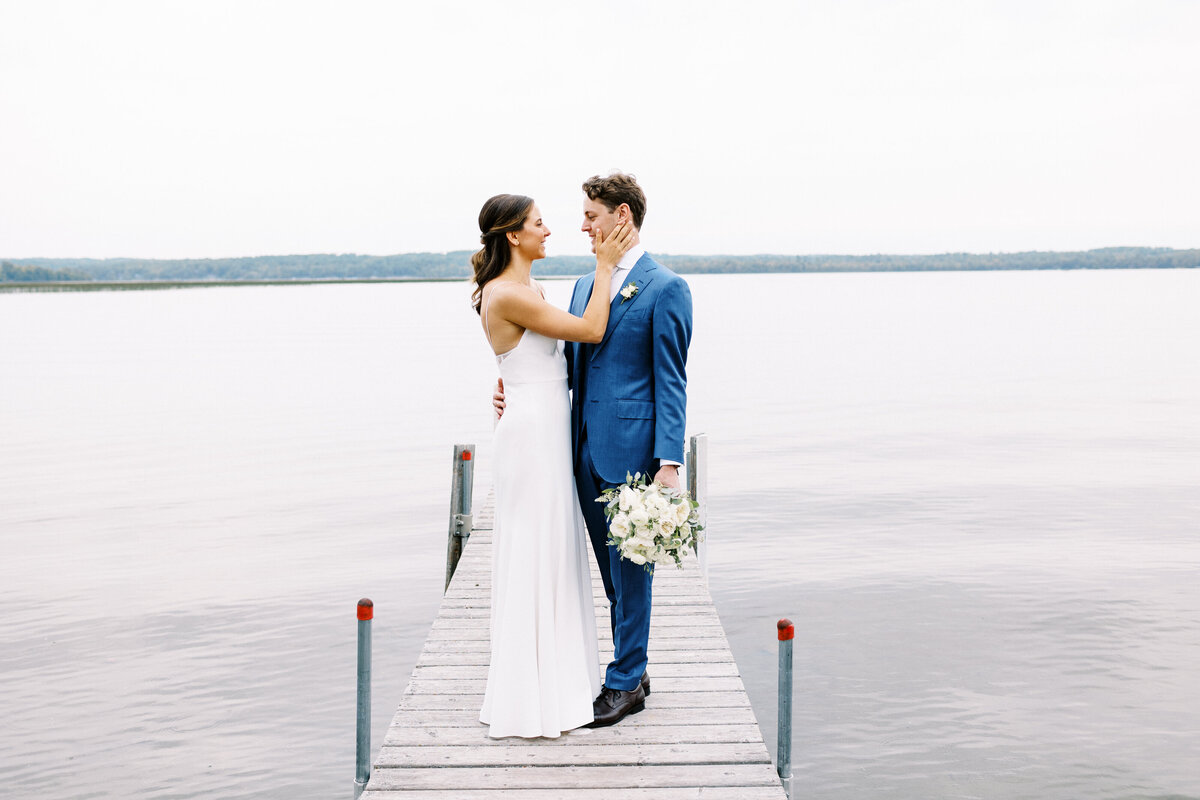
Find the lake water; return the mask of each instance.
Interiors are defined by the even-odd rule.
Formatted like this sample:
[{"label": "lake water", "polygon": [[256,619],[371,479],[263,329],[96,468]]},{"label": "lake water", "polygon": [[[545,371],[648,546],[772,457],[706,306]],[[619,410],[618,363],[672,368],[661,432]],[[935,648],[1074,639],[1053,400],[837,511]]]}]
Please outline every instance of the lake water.
[{"label": "lake water", "polygon": [[[774,753],[777,617],[797,623],[794,764],[798,798],[1200,798],[1200,313],[1200,270],[1152,271],[692,276],[696,318],[690,368],[689,431],[710,434],[710,585],[760,721]],[[463,284],[431,283],[0,295],[0,785],[5,796],[184,798],[349,798],[354,770],[356,600],[374,598],[374,742],[378,748],[438,607],[443,576],[452,444],[478,444],[477,495],[489,486],[492,364]],[[549,282],[551,298],[564,305],[570,282]]]}]

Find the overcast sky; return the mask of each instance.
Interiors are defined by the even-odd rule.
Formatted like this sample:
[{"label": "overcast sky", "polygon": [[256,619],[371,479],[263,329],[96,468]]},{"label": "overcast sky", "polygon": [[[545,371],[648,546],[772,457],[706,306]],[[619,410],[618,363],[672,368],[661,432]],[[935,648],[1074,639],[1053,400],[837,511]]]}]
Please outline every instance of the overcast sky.
[{"label": "overcast sky", "polygon": [[552,231],[550,254],[584,254],[579,183],[616,167],[637,174],[650,199],[642,240],[658,253],[913,253],[1083,249],[1116,245],[1200,246],[1200,1],[814,2],[361,2],[218,2],[63,2],[0,0],[0,257],[200,257],[321,252],[393,253],[477,247],[478,208],[492,193],[515,192],[535,196]]}]

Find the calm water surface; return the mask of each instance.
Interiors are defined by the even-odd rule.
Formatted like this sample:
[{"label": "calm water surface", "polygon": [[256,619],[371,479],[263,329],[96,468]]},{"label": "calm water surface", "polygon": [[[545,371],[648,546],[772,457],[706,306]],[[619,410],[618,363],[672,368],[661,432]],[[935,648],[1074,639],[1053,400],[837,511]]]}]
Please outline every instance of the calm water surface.
[{"label": "calm water surface", "polygon": [[[794,763],[798,797],[1200,798],[1200,586],[1200,270],[690,277],[696,301],[688,429],[711,435],[710,584],[771,750],[775,732],[775,619],[787,615],[797,623]],[[349,797],[353,767],[356,599],[376,601],[374,741],[380,742],[440,602],[452,444],[479,444],[478,488],[488,486],[492,365],[462,284],[383,284],[0,296],[0,712],[0,786],[11,796],[190,798]],[[564,304],[570,283],[552,282],[551,297]]]}]

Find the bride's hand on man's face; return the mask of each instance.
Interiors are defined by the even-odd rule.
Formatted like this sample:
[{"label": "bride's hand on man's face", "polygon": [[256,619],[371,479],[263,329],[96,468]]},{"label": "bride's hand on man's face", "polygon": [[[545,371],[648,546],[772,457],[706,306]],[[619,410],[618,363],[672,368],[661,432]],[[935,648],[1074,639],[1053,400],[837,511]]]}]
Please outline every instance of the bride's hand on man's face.
[{"label": "bride's hand on man's face", "polygon": [[632,224],[620,222],[606,238],[601,231],[597,231],[596,242],[597,268],[614,268],[633,245],[635,240],[635,230]]}]

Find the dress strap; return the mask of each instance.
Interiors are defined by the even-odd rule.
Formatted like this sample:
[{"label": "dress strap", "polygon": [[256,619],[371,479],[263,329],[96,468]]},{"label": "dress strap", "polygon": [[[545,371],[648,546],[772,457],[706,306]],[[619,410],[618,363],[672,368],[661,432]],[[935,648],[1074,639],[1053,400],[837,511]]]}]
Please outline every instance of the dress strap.
[{"label": "dress strap", "polygon": [[485,335],[492,350],[495,350],[490,333],[490,327],[488,322],[487,313],[490,306],[491,293],[490,291],[484,301],[482,317],[485,331]]}]

